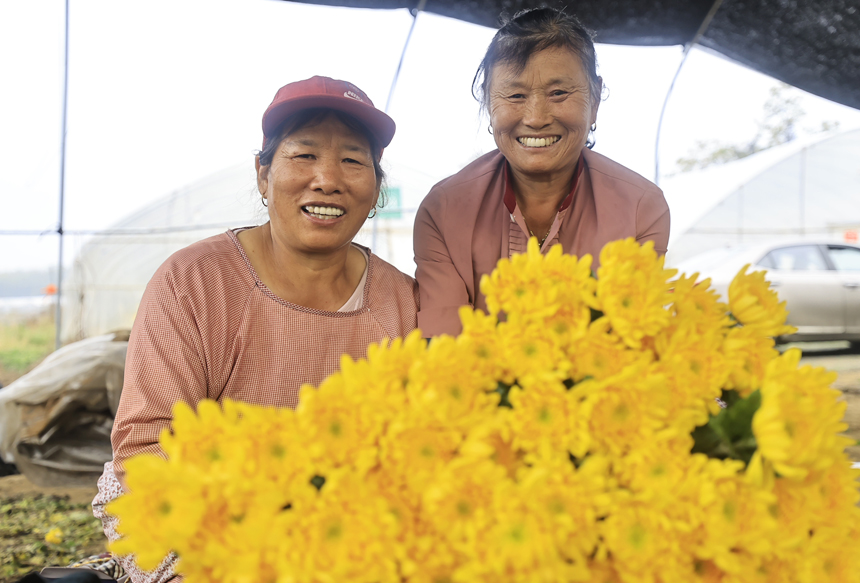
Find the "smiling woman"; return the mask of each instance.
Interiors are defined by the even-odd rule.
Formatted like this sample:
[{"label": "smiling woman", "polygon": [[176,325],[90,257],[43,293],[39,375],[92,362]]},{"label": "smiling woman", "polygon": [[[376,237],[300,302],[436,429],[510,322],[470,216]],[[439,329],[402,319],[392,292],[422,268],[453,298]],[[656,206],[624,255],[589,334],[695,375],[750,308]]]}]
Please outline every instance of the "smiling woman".
[{"label": "smiling woman", "polygon": [[525,251],[529,236],[537,238],[542,254],[558,243],[565,253],[577,255],[592,254],[596,270],[600,249],[610,241],[633,236],[638,242],[653,241],[658,252],[665,254],[669,235],[669,211],[660,189],[643,177],[591,150],[603,85],[597,71],[592,35],[574,17],[548,7],[520,12],[497,32],[491,43],[474,79],[474,94],[489,114],[491,131],[498,149],[485,155],[435,186],[423,201],[415,220],[414,245],[421,299],[418,324],[426,336],[460,333],[459,307],[465,305],[488,310],[479,286],[482,276],[491,272],[499,260]]},{"label": "smiling woman", "polygon": [[[415,281],[352,241],[379,201],[384,175],[380,167],[381,151],[392,140],[395,124],[355,85],[322,76],[282,86],[263,116],[264,146],[255,161],[258,187],[271,219],[260,227],[235,229],[199,242],[173,255],[154,275],[144,294],[129,341],[123,390],[111,437],[115,459],[106,465],[93,506],[110,540],[118,539],[116,519],[104,513],[105,504],[123,494],[124,461],[145,451],[164,456],[158,444],[159,433],[171,427],[173,405],[180,400],[195,408],[202,399],[227,399],[278,407],[296,407],[302,384],[317,385],[338,369],[342,355],[364,358],[369,344],[405,335],[416,326],[417,290]],[[155,572],[142,572],[130,557],[119,558],[135,583],[166,581],[172,577],[175,557],[167,558]],[[169,487],[171,476],[165,476],[165,487]]]}]

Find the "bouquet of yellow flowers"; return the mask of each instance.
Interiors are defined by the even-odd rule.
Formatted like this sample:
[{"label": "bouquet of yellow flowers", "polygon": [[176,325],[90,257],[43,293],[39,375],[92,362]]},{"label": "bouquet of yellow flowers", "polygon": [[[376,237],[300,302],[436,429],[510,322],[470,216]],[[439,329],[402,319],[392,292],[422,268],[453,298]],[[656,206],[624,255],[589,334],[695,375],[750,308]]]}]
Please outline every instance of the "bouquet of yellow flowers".
[{"label": "bouquet of yellow flowers", "polygon": [[490,313],[462,308],[463,334],[425,342],[419,333],[370,347],[366,360],[343,359],[341,370],[316,387],[303,387],[296,411],[230,403],[201,402],[195,414],[186,404],[176,404],[172,430],[159,440],[168,457],[140,456],[126,463],[129,493],[109,505],[125,537],[111,547],[118,553],[134,553],[141,567],[154,568],[170,550],[179,554],[178,568],[190,582],[369,583],[533,583],[860,582],[860,513],[857,475],[846,456],[842,404],[831,372],[799,365],[800,351],[776,352],[772,337],[789,332],[785,308],[760,272],[740,271],[729,288],[728,306],[697,275],[676,277],[652,248],[629,239],[607,244],[595,279],[590,258],[564,255],[558,245],[543,257],[533,238],[526,254],[503,260],[481,285]]}]

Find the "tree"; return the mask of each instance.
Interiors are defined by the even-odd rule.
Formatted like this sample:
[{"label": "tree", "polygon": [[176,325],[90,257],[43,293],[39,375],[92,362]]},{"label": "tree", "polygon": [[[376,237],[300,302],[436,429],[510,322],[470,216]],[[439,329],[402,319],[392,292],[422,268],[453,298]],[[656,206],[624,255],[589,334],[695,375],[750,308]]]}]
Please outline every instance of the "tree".
[{"label": "tree", "polygon": [[[799,122],[805,114],[799,103],[800,97],[794,88],[784,83],[780,83],[770,89],[770,95],[764,106],[763,117],[757,124],[756,134],[749,142],[738,144],[721,143],[715,140],[697,141],[687,156],[679,158],[676,162],[679,172],[686,172],[740,159],[769,148],[792,141],[798,136]],[[825,121],[818,131],[833,131],[838,128],[839,122]]]}]

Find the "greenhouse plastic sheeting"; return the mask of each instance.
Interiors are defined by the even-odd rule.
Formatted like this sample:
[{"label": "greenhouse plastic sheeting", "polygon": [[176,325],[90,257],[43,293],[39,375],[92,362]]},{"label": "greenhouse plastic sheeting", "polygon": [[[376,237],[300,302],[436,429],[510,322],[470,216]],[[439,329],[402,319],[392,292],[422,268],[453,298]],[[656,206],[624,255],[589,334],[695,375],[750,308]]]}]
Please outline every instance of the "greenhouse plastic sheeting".
[{"label": "greenhouse plastic sheeting", "polygon": [[120,332],[91,338],[65,346],[50,355],[32,371],[0,391],[0,454],[6,462],[14,463],[29,480],[40,486],[56,486],[93,485],[102,471],[104,463],[112,459],[110,433],[122,388],[128,334]]},{"label": "greenhouse plastic sheeting", "polygon": [[[69,277],[63,283],[61,339],[65,342],[76,341],[132,326],[140,300],[147,283],[160,265],[173,253],[201,239],[224,232],[231,227],[253,226],[262,223],[264,209],[256,189],[254,166],[252,160],[206,177],[189,186],[183,187],[129,215],[106,231],[91,238],[76,257]],[[185,230],[182,225],[197,227]]]},{"label": "greenhouse plastic sheeting", "polygon": [[674,176],[660,182],[673,218],[666,263],[673,266],[690,257],[716,248],[788,238],[842,239],[847,231],[860,231],[860,174],[857,162],[860,158],[860,128],[843,132],[817,134],[760,152],[740,160]]}]

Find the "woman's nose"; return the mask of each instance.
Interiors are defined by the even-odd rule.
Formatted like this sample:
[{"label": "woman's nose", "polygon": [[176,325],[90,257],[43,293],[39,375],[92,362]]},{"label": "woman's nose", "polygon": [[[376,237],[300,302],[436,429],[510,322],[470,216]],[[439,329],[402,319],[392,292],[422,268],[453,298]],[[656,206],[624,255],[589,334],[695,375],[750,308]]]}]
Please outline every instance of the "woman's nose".
[{"label": "woman's nose", "polygon": [[549,111],[547,100],[541,96],[537,95],[533,95],[527,101],[522,122],[527,126],[534,129],[540,129],[550,124],[552,120]]},{"label": "woman's nose", "polygon": [[315,190],[327,195],[341,193],[343,190],[341,170],[336,160],[324,158],[320,158],[315,165],[315,170],[311,186]]}]

